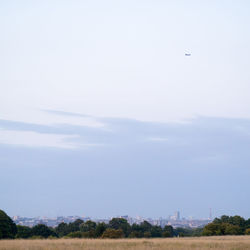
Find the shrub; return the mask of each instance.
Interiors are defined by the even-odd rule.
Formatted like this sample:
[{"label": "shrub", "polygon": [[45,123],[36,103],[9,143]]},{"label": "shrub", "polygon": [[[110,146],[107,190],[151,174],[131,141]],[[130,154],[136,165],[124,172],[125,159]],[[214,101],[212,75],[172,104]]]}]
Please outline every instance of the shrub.
[{"label": "shrub", "polygon": [[124,233],[123,230],[119,229],[116,230],[116,229],[109,228],[105,230],[102,236],[102,238],[122,238],[124,237]]},{"label": "shrub", "polygon": [[29,227],[25,226],[17,225],[17,231],[16,238],[28,238],[32,236],[32,229]]},{"label": "shrub", "polygon": [[48,238],[50,236],[57,236],[55,232],[50,229],[50,228],[43,224],[39,224],[35,226],[31,229],[31,234],[34,236],[40,236],[44,238]]},{"label": "shrub", "polygon": [[144,232],[144,238],[148,238],[152,237],[151,233],[149,232]]},{"label": "shrub", "polygon": [[129,235],[128,237],[131,238],[142,238],[143,237],[143,233],[138,231],[132,231]]},{"label": "shrub", "polygon": [[72,232],[67,235],[66,237],[69,238],[83,238],[84,237],[84,233],[79,231],[75,231],[77,232]]},{"label": "shrub", "polygon": [[234,225],[228,224],[226,227],[225,231],[225,235],[239,235],[241,234],[241,230],[240,226],[236,225]]},{"label": "shrub", "polygon": [[34,235],[28,239],[35,239],[33,240],[38,239],[46,239],[44,237],[36,235]]}]

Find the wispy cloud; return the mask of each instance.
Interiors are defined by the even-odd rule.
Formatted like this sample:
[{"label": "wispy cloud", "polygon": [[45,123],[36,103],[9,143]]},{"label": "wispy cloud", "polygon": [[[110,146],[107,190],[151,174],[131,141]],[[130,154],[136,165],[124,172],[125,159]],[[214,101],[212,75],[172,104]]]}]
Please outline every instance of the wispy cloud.
[{"label": "wispy cloud", "polygon": [[146,140],[156,142],[163,142],[168,141],[168,138],[162,137],[150,137]]},{"label": "wispy cloud", "polygon": [[[98,124],[106,124],[102,126],[86,126],[86,124],[81,124],[81,119],[89,116],[74,113],[59,111],[44,111],[49,113],[59,122],[54,124],[41,124],[27,123],[14,121],[0,120],[0,143],[5,144],[55,147],[66,148],[77,148],[102,146],[125,147],[154,147],[157,143],[163,147],[168,148],[168,150],[172,150],[177,147],[183,151],[194,150],[194,155],[199,154],[203,155],[210,154],[212,151],[217,153],[224,151],[230,146],[234,149],[234,143],[248,143],[250,131],[249,130],[250,121],[239,119],[211,118],[199,117],[186,123],[167,123],[145,122],[130,119],[90,117]],[[68,119],[75,119],[75,124],[64,122]]]},{"label": "wispy cloud", "polygon": [[0,144],[7,144],[19,146],[38,147],[51,147],[69,149],[73,149],[78,147],[77,143],[72,143],[71,140],[79,136],[75,135],[69,135],[53,134],[39,133],[32,131],[26,131],[6,130],[0,129]]}]

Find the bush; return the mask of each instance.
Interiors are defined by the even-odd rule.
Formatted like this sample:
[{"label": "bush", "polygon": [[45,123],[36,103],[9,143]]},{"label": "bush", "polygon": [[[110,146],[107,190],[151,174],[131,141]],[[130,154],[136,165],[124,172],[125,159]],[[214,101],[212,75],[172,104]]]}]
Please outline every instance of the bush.
[{"label": "bush", "polygon": [[116,230],[116,229],[109,228],[105,230],[102,236],[102,238],[114,238],[112,239],[119,238],[124,238],[124,234],[123,230],[119,229]]},{"label": "bush", "polygon": [[92,230],[95,230],[96,228],[96,223],[90,220],[86,221],[86,222],[81,224],[80,227],[80,231],[84,232],[88,232]]},{"label": "bush", "polygon": [[29,227],[25,226],[17,225],[17,231],[16,238],[28,238],[32,236],[32,229]]},{"label": "bush", "polygon": [[38,239],[46,239],[44,237],[36,235],[34,235],[28,239],[35,239],[33,240]]},{"label": "bush", "polygon": [[59,239],[57,237],[53,236],[49,236],[48,239]]},{"label": "bush", "polygon": [[122,230],[124,234],[126,237],[130,234],[131,230],[131,226],[130,225],[127,221],[126,219],[122,218],[113,218],[113,219],[109,221],[109,223],[108,227],[112,229],[118,230],[118,229]]},{"label": "bush", "polygon": [[97,224],[95,231],[95,236],[97,237],[101,237],[105,230],[106,230],[107,226],[105,223],[101,223]]},{"label": "bush", "polygon": [[250,235],[250,228],[247,228],[245,231],[246,236],[247,235]]},{"label": "bush", "polygon": [[236,225],[234,225],[228,224],[226,227],[225,231],[225,235],[240,235],[242,230],[241,230],[240,226]]},{"label": "bush", "polygon": [[165,237],[173,237],[174,235],[174,231],[172,226],[168,225],[166,225],[163,230],[162,236]]},{"label": "bush", "polygon": [[55,236],[55,237],[57,236],[55,232],[50,229],[50,228],[43,224],[39,224],[35,226],[31,229],[31,234],[34,236],[40,236],[44,238],[48,238],[50,236]]},{"label": "bush", "polygon": [[129,235],[128,237],[131,238],[142,238],[143,236],[142,232],[134,231],[132,231]]},{"label": "bush", "polygon": [[150,236],[148,237],[162,237],[162,228],[159,226],[152,226],[150,233]]},{"label": "bush", "polygon": [[238,216],[228,217],[230,216],[222,216],[221,219],[216,218],[212,223],[210,223],[204,227],[202,234],[203,235],[207,236],[216,235],[239,235],[243,234],[245,228],[244,227],[244,220],[242,217]]},{"label": "bush", "polygon": [[62,223],[59,224],[55,229],[55,231],[59,237],[61,237],[65,236],[71,232],[69,227],[67,223],[62,222]]},{"label": "bush", "polygon": [[222,234],[220,224],[214,223],[210,223],[204,227],[202,234],[203,236],[207,236],[220,235]]},{"label": "bush", "polygon": [[150,232],[144,232],[144,236],[143,234],[144,238],[148,238],[152,237],[152,236]]},{"label": "bush", "polygon": [[79,231],[75,231],[77,232],[72,232],[67,235],[66,237],[69,238],[83,238],[84,237],[84,233]]}]

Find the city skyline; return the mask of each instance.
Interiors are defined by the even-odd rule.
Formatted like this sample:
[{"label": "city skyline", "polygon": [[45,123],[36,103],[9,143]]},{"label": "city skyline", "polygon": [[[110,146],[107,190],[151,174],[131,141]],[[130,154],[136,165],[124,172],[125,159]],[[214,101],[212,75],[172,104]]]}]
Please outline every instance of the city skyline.
[{"label": "city skyline", "polygon": [[16,220],[18,218],[46,218],[71,217],[87,218],[95,220],[99,220],[103,219],[105,220],[115,218],[122,218],[129,217],[134,218],[153,219],[155,220],[160,219],[165,219],[174,221],[183,220],[212,220],[217,217],[224,215],[225,214],[216,215],[218,216],[213,216],[213,213],[212,208],[209,208],[209,212],[207,217],[196,217],[193,215],[182,215],[181,211],[177,210],[172,213],[173,214],[158,216],[160,217],[155,217],[149,216],[145,217],[138,215],[134,216],[124,215],[119,215],[100,218],[91,216],[89,216],[83,213],[80,215],[81,214],[75,215],[63,215],[47,216],[41,215],[33,216],[11,215],[14,220]]},{"label": "city skyline", "polygon": [[79,219],[80,219],[86,222],[90,220],[100,224],[102,222],[107,223],[114,218],[119,218],[126,219],[130,225],[134,224],[138,224],[142,223],[146,221],[153,225],[161,226],[163,229],[166,225],[170,225],[174,227],[194,228],[201,227],[207,224],[213,220],[210,218],[194,218],[190,217],[188,218],[180,217],[180,212],[176,211],[173,215],[169,215],[168,217],[150,218],[151,217],[146,218],[141,216],[132,217],[128,215],[119,216],[115,216],[107,218],[93,218],[86,216],[68,216],[46,217],[44,216],[32,217],[12,216],[13,221],[17,224],[20,225],[32,227],[39,224],[44,224],[48,226],[55,227],[62,223],[71,223]]}]

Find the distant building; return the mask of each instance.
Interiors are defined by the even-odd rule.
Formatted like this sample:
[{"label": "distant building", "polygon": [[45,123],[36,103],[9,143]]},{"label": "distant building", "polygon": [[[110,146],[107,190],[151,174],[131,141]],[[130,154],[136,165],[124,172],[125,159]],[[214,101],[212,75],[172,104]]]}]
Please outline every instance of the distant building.
[{"label": "distant building", "polygon": [[180,219],[180,212],[178,211],[176,211],[173,216],[170,216],[170,220],[179,221]]},{"label": "distant building", "polygon": [[180,212],[178,211],[176,211],[174,215],[176,221],[177,219],[179,222],[180,218]]}]

